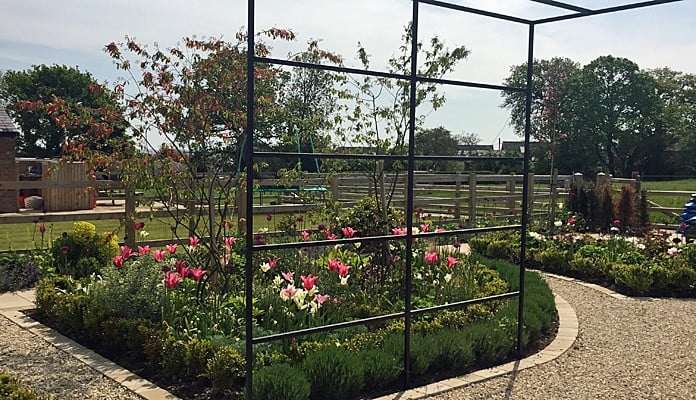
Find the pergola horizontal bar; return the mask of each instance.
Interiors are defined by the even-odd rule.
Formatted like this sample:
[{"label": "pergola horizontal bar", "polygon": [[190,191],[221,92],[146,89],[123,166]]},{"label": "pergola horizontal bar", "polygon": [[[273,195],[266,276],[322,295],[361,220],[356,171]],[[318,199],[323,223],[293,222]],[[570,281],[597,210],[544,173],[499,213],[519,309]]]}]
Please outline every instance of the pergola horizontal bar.
[{"label": "pergola horizontal bar", "polygon": [[535,24],[542,24],[567,20],[597,15],[605,14],[651,6],[683,1],[684,0],[651,0],[647,1],[623,5],[594,10],[589,10],[586,12],[582,12],[560,16],[540,19],[532,22]]},{"label": "pergola horizontal bar", "polygon": [[[409,80],[411,76],[380,71],[359,69],[353,68],[319,64],[265,57],[259,57],[254,57],[257,62],[264,63],[288,66],[345,73],[402,80]],[[523,92],[527,89],[523,88],[472,82],[416,76],[415,80],[419,82],[424,82],[447,85],[497,90],[515,92]]]},{"label": "pergola horizontal bar", "polygon": [[[254,338],[252,340],[253,344],[258,344],[290,338],[340,329],[401,318],[405,316],[404,312],[395,313],[355,320],[298,330]],[[468,306],[492,301],[508,299],[519,296],[519,290],[507,293],[445,304],[421,309],[411,310],[411,315],[415,316],[443,310],[462,308]]]},{"label": "pergola horizontal bar", "polygon": [[312,241],[281,243],[257,245],[252,245],[253,251],[265,251],[294,248],[332,246],[339,245],[361,243],[368,243],[388,241],[393,241],[423,238],[428,237],[440,237],[467,234],[476,234],[516,229],[520,229],[522,225],[504,225],[500,226],[475,228],[458,229],[441,232],[431,232],[415,234],[410,233],[403,235],[388,235],[352,238],[348,238],[332,240]]}]

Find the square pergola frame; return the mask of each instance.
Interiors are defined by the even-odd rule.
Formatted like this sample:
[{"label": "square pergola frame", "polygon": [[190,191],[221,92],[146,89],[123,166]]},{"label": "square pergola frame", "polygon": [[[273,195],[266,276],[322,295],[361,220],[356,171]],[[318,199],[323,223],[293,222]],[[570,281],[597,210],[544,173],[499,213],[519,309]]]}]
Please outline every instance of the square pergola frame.
[{"label": "square pergola frame", "polygon": [[[406,256],[404,312],[256,338],[253,337],[252,303],[253,277],[252,257],[255,252],[274,249],[319,246],[327,244],[319,242],[288,243],[277,245],[255,245],[253,237],[253,217],[246,218],[245,335],[246,379],[246,398],[252,399],[253,345],[292,336],[327,331],[372,322],[400,318],[404,318],[404,369],[403,390],[410,388],[410,331],[412,317],[424,313],[495,300],[518,297],[517,351],[519,359],[522,354],[522,339],[524,319],[524,284],[527,243],[526,237],[529,220],[529,183],[532,90],[535,26],[544,24],[684,1],[682,0],[654,0],[633,2],[621,5],[595,9],[578,6],[570,2],[551,0],[528,0],[566,13],[538,19],[530,19],[437,0],[412,0],[411,72],[407,75],[307,63],[253,55],[255,39],[255,0],[248,0],[247,48],[250,53],[247,59],[247,126],[243,152],[245,171],[252,171],[256,159],[271,157],[293,158],[305,156],[330,159],[407,160],[408,189],[405,210],[407,227],[413,226],[413,187],[415,162],[419,160],[451,160],[486,159],[486,157],[458,156],[415,156],[414,143],[416,113],[414,100],[417,82],[425,82],[457,86],[526,93],[523,169],[522,211],[521,224],[487,228],[463,229],[441,233],[414,234],[407,228],[407,234],[399,237],[385,236],[332,241],[332,244],[394,240],[405,240]],[[408,154],[404,156],[395,156],[372,154],[357,155],[325,154],[290,152],[262,152],[254,150],[254,70],[256,63],[262,63],[323,70],[344,73],[405,80],[410,81],[409,138]],[[420,3],[447,9],[528,25],[528,49],[526,87],[512,87],[482,83],[422,77],[418,75],[418,24]],[[505,294],[416,310],[412,310],[411,299],[412,273],[412,239],[416,237],[428,237],[447,236],[460,233],[476,233],[502,230],[519,228],[521,236],[519,275],[519,290]],[[253,190],[246,190],[246,209],[250,214],[253,209]],[[253,174],[246,174],[246,188],[252,188],[254,184]]]}]

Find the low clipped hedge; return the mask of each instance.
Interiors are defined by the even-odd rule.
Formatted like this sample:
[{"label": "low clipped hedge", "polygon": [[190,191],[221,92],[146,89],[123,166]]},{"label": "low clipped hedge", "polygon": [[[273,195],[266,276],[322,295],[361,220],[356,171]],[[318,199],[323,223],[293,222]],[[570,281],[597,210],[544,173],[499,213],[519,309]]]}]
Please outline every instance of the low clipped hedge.
[{"label": "low clipped hedge", "polygon": [[[586,237],[576,239],[567,237],[552,239],[541,242],[533,239],[529,241],[527,266],[532,268],[572,277],[604,286],[630,296],[677,297],[696,297],[696,243],[679,244],[674,246],[648,237],[641,251],[633,242],[638,239],[615,236],[604,240]],[[478,236],[470,239],[469,243],[473,252],[488,257],[505,260],[512,260],[519,257],[519,235],[495,233]]]},{"label": "low clipped hedge", "polygon": [[[502,301],[502,306],[492,315],[481,318],[486,313],[477,305],[465,310],[446,311],[432,318],[414,323],[411,339],[411,352],[410,361],[412,376],[420,381],[427,381],[429,376],[451,376],[498,364],[515,357],[517,349],[517,322],[518,300]],[[403,356],[404,348],[403,321],[397,321],[382,329],[357,335],[344,345],[330,344],[316,344],[316,348],[307,352],[302,359],[283,366],[282,379],[291,374],[297,382],[309,381],[311,389],[309,397],[283,397],[294,399],[343,399],[354,398],[358,395],[398,389],[403,377]],[[557,317],[554,297],[549,287],[537,273],[528,271],[525,275],[525,289],[523,339],[522,346],[527,346],[551,332]],[[507,282],[511,291],[519,290],[519,268],[505,261],[488,259],[478,255],[473,255],[476,259],[497,271],[501,278]],[[254,385],[254,399],[272,399],[278,387],[268,383]],[[265,372],[261,379],[255,377],[255,382],[271,379]],[[301,392],[292,386],[294,392]]]}]

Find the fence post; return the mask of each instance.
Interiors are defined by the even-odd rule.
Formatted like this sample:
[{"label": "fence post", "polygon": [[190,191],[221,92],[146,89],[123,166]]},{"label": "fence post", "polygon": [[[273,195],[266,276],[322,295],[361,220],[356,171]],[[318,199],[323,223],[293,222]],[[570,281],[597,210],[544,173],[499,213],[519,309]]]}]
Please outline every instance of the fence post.
[{"label": "fence post", "polygon": [[640,173],[637,171],[633,171],[631,175],[631,178],[635,180],[632,184],[637,193],[640,195],[641,187],[640,177]]},{"label": "fence post", "polygon": [[514,174],[510,174],[512,175],[506,179],[506,188],[510,197],[506,204],[507,209],[508,207],[508,213],[511,215],[515,212],[515,203],[514,196],[516,188],[516,184]]},{"label": "fence post", "polygon": [[550,190],[550,207],[549,212],[551,221],[555,221],[555,215],[557,206],[558,196],[558,169],[554,168],[551,175]]},{"label": "fence post", "polygon": [[578,172],[575,172],[573,176],[573,181],[576,183],[577,187],[582,187],[584,183],[584,176],[582,173]]},{"label": "fence post", "polygon": [[330,195],[332,200],[336,202],[339,201],[339,179],[338,175],[332,175],[330,179]]},{"label": "fence post", "polygon": [[461,197],[461,174],[457,171],[455,179],[455,197],[454,216],[455,220],[459,221],[461,217],[461,201],[460,203]]},{"label": "fence post", "polygon": [[610,176],[604,173],[598,173],[596,177],[596,186],[599,187],[603,185],[611,184]]},{"label": "fence post", "polygon": [[136,196],[134,188],[129,183],[125,187],[125,236],[124,241],[125,245],[131,248],[135,248],[136,238],[135,220],[136,216],[135,209],[136,211]]},{"label": "fence post", "polygon": [[468,196],[469,194],[468,201],[468,213],[469,219],[468,224],[470,228],[475,227],[476,219],[476,174],[472,172],[469,175],[468,187],[469,191]]},{"label": "fence post", "polygon": [[531,221],[533,216],[534,208],[534,176],[533,172],[528,174],[528,179],[529,185],[527,189],[527,194],[528,194],[527,198],[528,202],[527,206],[528,216],[529,221]]}]

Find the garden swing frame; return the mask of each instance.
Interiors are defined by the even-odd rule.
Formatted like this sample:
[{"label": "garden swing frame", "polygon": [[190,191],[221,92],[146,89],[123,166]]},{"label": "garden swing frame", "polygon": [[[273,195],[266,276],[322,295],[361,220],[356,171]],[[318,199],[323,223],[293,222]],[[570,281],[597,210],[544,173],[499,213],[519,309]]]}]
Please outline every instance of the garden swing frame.
[{"label": "garden swing frame", "polygon": [[[410,369],[411,324],[413,317],[426,313],[497,300],[518,298],[517,339],[517,355],[519,360],[523,352],[522,339],[524,320],[523,310],[525,287],[524,283],[527,242],[526,238],[529,221],[529,190],[531,115],[535,29],[538,25],[682,1],[678,0],[650,0],[597,9],[576,6],[567,1],[543,0],[528,0],[567,13],[540,19],[529,19],[460,5],[438,0],[412,0],[411,70],[409,75],[402,75],[377,71],[316,64],[258,56],[254,53],[255,37],[255,0],[248,0],[247,21],[247,126],[243,152],[245,171],[253,171],[256,159],[275,157],[287,158],[312,157],[319,159],[401,160],[407,162],[407,192],[405,209],[406,227],[413,226],[414,200],[414,176],[415,162],[422,160],[445,160],[460,161],[490,159],[490,157],[464,156],[416,156],[414,152],[416,83],[423,82],[454,86],[524,93],[526,98],[523,167],[522,215],[520,224],[481,228],[473,228],[415,234],[408,228],[406,235],[342,239],[334,240],[332,244],[366,243],[394,240],[405,241],[406,255],[404,311],[396,313],[253,338],[252,302],[253,276],[252,257],[255,252],[277,249],[325,246],[325,242],[317,241],[276,244],[255,244],[253,236],[253,218],[246,218],[245,317],[246,398],[251,400],[253,396],[253,345],[262,343],[369,323],[404,318],[404,378],[402,384],[403,391],[411,387]],[[408,155],[307,153],[297,152],[262,152],[254,150],[254,70],[257,63],[314,69],[350,74],[406,80],[410,83],[409,127],[408,132]],[[522,24],[528,26],[528,36],[526,84],[523,88],[455,80],[418,77],[418,33],[420,8],[421,4]],[[450,236],[454,234],[472,234],[513,229],[519,229],[521,237],[519,272],[519,290],[498,295],[413,310],[411,302],[412,276],[412,238]],[[246,207],[250,215],[253,208],[253,190],[246,190]],[[254,188],[254,174],[246,174],[246,188]]]}]

